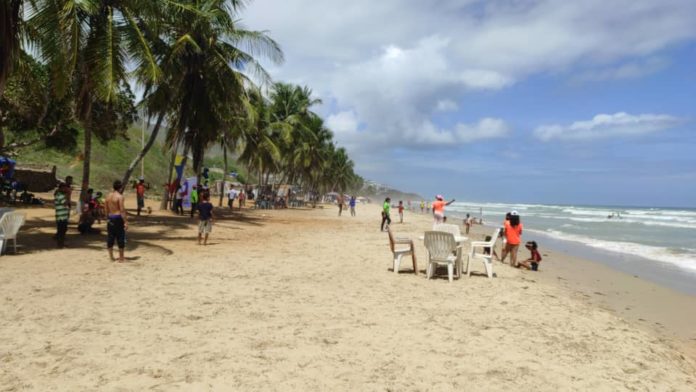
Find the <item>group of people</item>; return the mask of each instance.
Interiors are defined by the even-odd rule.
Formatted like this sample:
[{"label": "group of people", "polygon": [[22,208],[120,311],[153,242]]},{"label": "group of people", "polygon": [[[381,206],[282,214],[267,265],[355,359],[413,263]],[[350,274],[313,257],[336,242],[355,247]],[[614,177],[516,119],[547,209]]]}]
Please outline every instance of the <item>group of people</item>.
[{"label": "group of people", "polygon": [[[431,203],[433,213],[433,217],[436,224],[446,223],[446,217],[444,213],[445,207],[455,202],[455,199],[445,202],[443,195],[437,195],[436,200]],[[381,214],[382,219],[381,226],[381,231],[388,230],[389,226],[392,222],[390,214],[391,210],[391,197],[386,197],[383,203]],[[397,206],[400,223],[403,223],[404,213],[405,208],[403,201],[399,201]]]},{"label": "group of people", "polygon": [[[81,233],[98,233],[99,231],[92,228],[95,219],[101,220],[102,215],[107,221],[107,236],[106,240],[109,257],[112,261],[125,262],[124,254],[128,227],[128,221],[123,193],[124,185],[119,179],[112,183],[112,191],[103,199],[100,192],[94,193],[92,189],[87,190],[81,204],[82,208],[78,229]],[[72,208],[72,177],[67,177],[65,181],[60,181],[54,194],[54,203],[56,223],[56,233],[55,238],[58,248],[64,248],[67,230]],[[212,229],[213,217],[213,206],[210,202],[210,192],[205,188],[195,189],[195,201],[192,205],[192,217],[196,211],[199,215],[198,240],[198,245],[206,245]],[[145,190],[149,188],[141,178],[133,187],[136,191],[138,217],[144,208],[144,202]],[[114,245],[118,246],[118,260],[114,256]]]},{"label": "group of people", "polygon": [[[500,261],[504,262],[507,256],[510,255],[510,265],[517,268],[521,267],[531,270],[537,271],[542,258],[538,250],[538,244],[534,241],[529,241],[524,245],[530,252],[530,257],[522,262],[517,260],[518,252],[521,241],[523,225],[522,225],[519,213],[515,210],[507,213],[502,227],[500,229],[500,236],[503,242]],[[431,205],[435,225],[446,223],[445,208],[455,202],[455,198],[447,202],[442,195],[437,195]],[[388,230],[391,223],[390,210],[391,212],[391,198],[387,197],[384,201],[381,213],[382,218],[380,231]],[[468,213],[463,222],[466,234],[469,234],[470,228],[477,221]],[[403,213],[404,209],[403,202],[399,200],[398,207],[401,222],[403,222]],[[499,258],[494,249],[487,249],[486,252],[493,252],[495,257]],[[487,236],[485,241],[490,241],[491,237]],[[421,202],[421,208],[424,208],[424,202]]]},{"label": "group of people", "polygon": [[[506,214],[503,225],[500,229],[500,236],[502,239],[502,250],[500,258],[494,250],[489,249],[485,250],[490,253],[492,251],[494,256],[504,263],[506,258],[510,254],[510,266],[517,268],[525,268],[529,270],[537,271],[539,264],[542,260],[541,255],[538,250],[538,245],[536,241],[527,241],[524,247],[530,251],[530,257],[522,261],[517,261],[519,248],[521,241],[523,226],[518,211],[512,211]],[[485,241],[490,241],[491,237],[487,236]]]},{"label": "group of people", "polygon": [[[123,262],[126,237],[126,231],[128,226],[122,193],[123,189],[122,181],[118,180],[113,183],[113,191],[103,201],[104,212],[107,220],[107,248],[111,259],[115,261],[113,254],[113,247],[117,243],[119,251],[118,262]],[[55,238],[58,248],[64,248],[66,235],[72,206],[72,177],[67,177],[65,181],[60,182],[54,195],[54,204],[57,230]],[[82,233],[90,230],[98,210],[96,202],[92,202],[94,196],[88,190],[82,204],[83,208],[78,228]]]},{"label": "group of people", "polygon": [[[356,209],[357,199],[355,195],[350,196],[350,197],[348,201],[348,205],[350,209],[350,212],[351,216],[355,217],[356,215]],[[345,207],[345,199],[343,195],[339,195],[336,200],[337,205],[339,210],[338,212],[338,216],[342,216],[342,212]]]}]

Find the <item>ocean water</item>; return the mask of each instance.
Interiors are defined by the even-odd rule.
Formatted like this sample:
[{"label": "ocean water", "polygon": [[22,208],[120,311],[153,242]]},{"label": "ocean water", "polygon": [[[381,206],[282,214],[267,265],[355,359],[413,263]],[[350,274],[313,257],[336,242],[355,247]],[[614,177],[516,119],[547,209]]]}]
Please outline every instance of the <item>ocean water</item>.
[{"label": "ocean water", "polygon": [[535,233],[540,233],[558,240],[572,241],[591,247],[623,255],[637,256],[658,263],[663,263],[696,276],[696,209],[666,208],[648,208],[605,206],[579,206],[456,202],[446,208],[448,218],[463,218],[468,212],[478,219],[483,214],[484,225],[497,226],[501,224],[506,213],[515,209],[520,214],[524,227],[527,239]]}]

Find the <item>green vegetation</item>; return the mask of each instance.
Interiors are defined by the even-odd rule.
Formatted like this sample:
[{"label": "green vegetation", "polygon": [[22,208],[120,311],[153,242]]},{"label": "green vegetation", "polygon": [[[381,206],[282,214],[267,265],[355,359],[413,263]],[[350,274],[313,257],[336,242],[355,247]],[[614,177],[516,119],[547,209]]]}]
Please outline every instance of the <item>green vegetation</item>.
[{"label": "green vegetation", "polygon": [[[264,32],[247,30],[237,21],[245,0],[5,0],[0,5],[0,154],[15,155],[20,162],[57,163],[62,175],[72,174],[85,190],[92,180],[101,187],[120,177],[125,183],[138,169],[138,162],[147,155],[148,167],[147,178],[160,183],[171,182],[171,156],[174,152],[192,159],[193,174],[199,175],[206,164],[220,166],[224,173],[236,168],[228,155],[235,155],[248,181],[263,184],[293,183],[316,193],[329,190],[346,191],[362,187],[362,179],[354,173],[353,164],[344,149],[335,145],[332,133],[310,108],[320,102],[308,87],[273,82],[259,61],[263,59],[279,65],[284,56],[277,43]],[[144,93],[138,105],[154,123],[153,131],[141,150],[137,132],[129,128],[136,119],[135,98],[129,87],[134,82]],[[213,148],[222,149],[222,161],[206,161],[206,154]],[[156,144],[161,128],[166,132],[164,147]],[[265,94],[257,83],[269,88]],[[213,178],[221,173],[211,171]]]},{"label": "green vegetation", "polygon": [[[120,138],[102,143],[98,142],[93,145],[92,176],[92,186],[96,189],[110,189],[112,182],[117,179],[121,179],[124,171],[132,159],[141,149],[141,132],[139,128],[130,128],[127,132],[127,138]],[[18,159],[18,164],[28,163],[35,164],[54,164],[58,167],[57,174],[61,179],[70,174],[77,179],[81,177],[82,163],[81,151],[64,151],[44,146],[23,150]],[[167,176],[167,169],[170,157],[165,156],[163,148],[153,148],[147,156],[145,162],[145,178],[154,187],[165,183]],[[138,166],[136,172],[138,177],[140,174],[140,166]],[[82,132],[78,137],[83,137]]]}]

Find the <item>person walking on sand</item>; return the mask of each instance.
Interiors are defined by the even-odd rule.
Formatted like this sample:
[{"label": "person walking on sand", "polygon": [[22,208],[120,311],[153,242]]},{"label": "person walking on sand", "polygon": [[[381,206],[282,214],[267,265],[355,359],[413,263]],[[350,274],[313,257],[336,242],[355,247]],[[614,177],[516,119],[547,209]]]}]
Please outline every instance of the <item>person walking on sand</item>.
[{"label": "person walking on sand", "polygon": [[384,201],[383,205],[382,214],[381,231],[385,231],[385,222],[386,224],[386,228],[388,229],[391,222],[390,216],[391,200],[388,196]]},{"label": "person walking on sand", "polygon": [[356,208],[356,198],[353,194],[350,199],[349,202],[350,212],[352,217],[355,217],[356,215],[355,206]]},{"label": "person walking on sand", "polygon": [[128,227],[124,198],[122,194],[123,186],[120,180],[116,180],[113,184],[113,191],[107,196],[105,201],[107,218],[107,248],[111,260],[116,261],[113,255],[113,247],[116,242],[119,249],[119,257],[118,262],[121,263],[125,261],[124,254],[126,235],[126,231]]},{"label": "person walking on sand", "polygon": [[432,204],[432,208],[434,219],[435,224],[442,224],[444,219],[445,213],[445,207],[453,203],[456,200],[454,199],[446,203],[442,195],[437,195],[435,200]]},{"label": "person walking on sand", "polygon": [[400,223],[403,223],[403,219],[404,209],[403,201],[399,201],[398,208],[398,212],[400,219]]},{"label": "person walking on sand", "polygon": [[138,183],[135,184],[133,188],[136,190],[137,206],[137,216],[140,216],[141,211],[144,207],[145,203],[145,193],[146,189],[149,189],[149,186],[145,184],[144,178],[140,176]]},{"label": "person walking on sand", "polygon": [[57,242],[57,247],[61,249],[65,247],[65,238],[67,231],[71,208],[68,199],[69,186],[66,183],[62,182],[58,185],[58,188],[55,194],[55,201],[54,199],[56,223],[57,230],[55,238]]},{"label": "person walking on sand", "polygon": [[420,207],[421,213],[424,213],[425,207],[425,201],[421,201],[420,203]]},{"label": "person walking on sand", "polygon": [[505,237],[507,241],[501,255],[501,261],[504,261],[509,252],[511,258],[510,262],[510,266],[514,267],[518,267],[517,258],[517,254],[521,238],[523,226],[520,221],[520,217],[517,211],[511,211],[509,220],[505,220]]},{"label": "person walking on sand", "polygon": [[207,245],[208,237],[212,230],[213,218],[213,206],[209,200],[209,194],[205,191],[202,196],[202,202],[198,205],[199,217],[198,242],[198,245],[201,245],[201,241],[203,241],[202,245]]}]

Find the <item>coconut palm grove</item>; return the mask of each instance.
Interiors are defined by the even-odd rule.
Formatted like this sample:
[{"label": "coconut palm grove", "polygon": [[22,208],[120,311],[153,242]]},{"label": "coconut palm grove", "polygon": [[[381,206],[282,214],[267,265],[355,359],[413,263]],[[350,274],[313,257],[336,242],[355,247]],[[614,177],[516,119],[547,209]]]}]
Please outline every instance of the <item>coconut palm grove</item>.
[{"label": "coconut palm grove", "polygon": [[82,176],[75,179],[83,193],[92,186],[90,181],[93,145],[127,137],[128,128],[141,121],[147,121],[151,130],[141,150],[123,170],[122,181],[127,185],[141,161],[154,148],[162,148],[170,158],[169,179],[152,179],[171,182],[175,156],[180,155],[189,160],[192,171],[200,179],[207,153],[213,149],[224,156],[226,175],[228,158],[247,171],[245,181],[260,185],[291,184],[308,192],[344,192],[362,187],[363,180],[353,171],[353,163],[343,148],[336,145],[330,130],[311,107],[322,102],[313,95],[311,88],[272,80],[262,64],[280,65],[284,61],[283,51],[277,42],[263,30],[251,30],[242,24],[238,15],[247,3],[241,0],[3,0],[0,4],[1,43],[0,50],[0,155],[21,162],[24,152],[36,148],[72,149],[82,163]]}]

